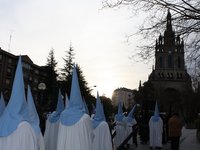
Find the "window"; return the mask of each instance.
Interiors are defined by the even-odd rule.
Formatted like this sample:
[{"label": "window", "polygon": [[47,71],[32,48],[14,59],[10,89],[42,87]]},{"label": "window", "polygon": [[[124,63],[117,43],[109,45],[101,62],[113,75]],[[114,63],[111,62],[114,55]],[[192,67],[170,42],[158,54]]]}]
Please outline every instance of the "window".
[{"label": "window", "polygon": [[12,62],[12,59],[10,58],[9,57],[8,61],[11,65]]},{"label": "window", "polygon": [[33,80],[35,81],[33,82],[38,83],[38,80],[36,79]]},{"label": "window", "polygon": [[2,55],[0,53],[0,60],[2,60]]},{"label": "window", "polygon": [[178,58],[178,68],[181,68],[181,60],[179,55]]},{"label": "window", "polygon": [[10,80],[8,79],[6,79],[5,83],[6,81],[6,85],[9,85],[10,84]]},{"label": "window", "polygon": [[162,56],[160,56],[159,61],[159,67],[162,68],[163,66],[163,61]]},{"label": "window", "polygon": [[11,69],[9,68],[7,68],[7,75],[10,76],[11,74]]},{"label": "window", "polygon": [[173,65],[172,59],[172,55],[170,55],[172,54],[168,55],[168,66],[170,69]]},{"label": "window", "polygon": [[39,71],[37,70],[35,70],[35,74],[39,74]]},{"label": "window", "polygon": [[28,64],[23,62],[23,68],[27,68],[25,69],[30,70],[31,66]]}]

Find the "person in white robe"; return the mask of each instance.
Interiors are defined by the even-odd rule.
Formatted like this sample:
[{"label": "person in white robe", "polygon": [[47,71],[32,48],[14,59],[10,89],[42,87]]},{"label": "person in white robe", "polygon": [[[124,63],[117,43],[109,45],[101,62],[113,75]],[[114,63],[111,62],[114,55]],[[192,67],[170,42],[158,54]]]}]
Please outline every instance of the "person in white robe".
[{"label": "person in white robe", "polygon": [[39,127],[40,122],[39,118],[34,102],[31,92],[30,86],[28,86],[27,99],[28,108],[29,114],[29,122],[34,130],[36,135],[38,146],[38,150],[45,150],[44,140],[43,136],[41,132],[40,125]]},{"label": "person in white robe", "polygon": [[149,136],[149,140],[150,148],[155,148],[153,147],[161,149],[162,147],[162,140],[163,126],[163,122],[160,116],[159,115],[159,111],[157,101],[155,107],[154,115],[152,116],[151,117],[149,121],[149,132],[150,132]]},{"label": "person in white robe", "polygon": [[[137,122],[133,114],[135,111],[136,105],[134,105],[134,106],[131,110],[127,116],[126,118],[125,116],[126,120],[125,118],[126,126],[126,133],[125,138],[126,138],[131,134],[133,130],[133,126],[137,124]],[[128,142],[127,144],[132,145],[133,143],[133,139],[131,138]]]},{"label": "person in white robe", "polygon": [[98,93],[97,92],[96,108],[96,112],[92,121],[94,137],[93,142],[93,150],[112,150],[112,143],[111,136],[108,124],[107,123],[105,120],[105,117],[103,108],[103,104],[102,104]]},{"label": "person in white robe", "polygon": [[72,79],[72,83],[68,107],[61,113],[59,129],[58,135],[58,139],[57,150],[92,150],[92,127],[91,120],[88,114],[85,113],[84,110],[82,102],[82,98],[79,85],[76,67],[74,64]]},{"label": "person in white robe", "polygon": [[2,115],[5,108],[5,103],[3,95],[3,93],[1,93],[0,102],[0,117]]},{"label": "person in white robe", "polygon": [[64,102],[62,98],[61,91],[59,90],[58,94],[58,98],[56,110],[48,116],[47,120],[46,121],[46,127],[45,131],[44,136],[45,149],[48,150],[56,150],[57,146],[58,134],[60,119],[60,115],[62,111],[63,111],[65,106],[64,107]]},{"label": "person in white robe", "polygon": [[125,131],[126,123],[124,121],[124,117],[125,117],[123,113],[121,101],[119,101],[118,106],[118,112],[115,116],[115,120],[116,126],[115,125],[116,134],[114,138],[114,141],[113,142],[116,147],[119,147],[121,145],[125,138],[125,134],[126,136]]},{"label": "person in white robe", "polygon": [[26,102],[24,86],[23,74],[22,69],[21,57],[20,55],[16,70],[13,85],[11,94],[10,99],[1,117],[0,118],[0,149],[3,150],[38,150],[37,143],[37,141],[35,133],[31,125],[28,121],[29,121],[28,110]]}]

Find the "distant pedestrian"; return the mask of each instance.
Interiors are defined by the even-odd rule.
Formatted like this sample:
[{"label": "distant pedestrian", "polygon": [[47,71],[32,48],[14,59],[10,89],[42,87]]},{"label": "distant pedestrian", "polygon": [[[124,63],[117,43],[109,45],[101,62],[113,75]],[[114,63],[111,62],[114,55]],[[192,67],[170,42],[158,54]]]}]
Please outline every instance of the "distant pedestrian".
[{"label": "distant pedestrian", "polygon": [[171,141],[171,150],[179,150],[179,142],[181,134],[182,126],[182,120],[180,118],[178,113],[174,113],[170,119],[169,118],[168,125],[168,134]]},{"label": "distant pedestrian", "polygon": [[159,112],[157,102],[156,102],[154,114],[150,119],[149,122],[149,127],[150,135],[149,133],[150,137],[149,135],[150,143],[150,149],[154,147],[160,149],[162,148],[162,142],[163,126],[163,122],[159,114]]}]

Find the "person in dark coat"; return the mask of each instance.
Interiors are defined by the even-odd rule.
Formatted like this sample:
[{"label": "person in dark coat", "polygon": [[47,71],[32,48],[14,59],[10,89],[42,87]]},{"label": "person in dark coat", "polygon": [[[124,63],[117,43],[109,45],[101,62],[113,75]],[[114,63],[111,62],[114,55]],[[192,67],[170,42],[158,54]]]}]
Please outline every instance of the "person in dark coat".
[{"label": "person in dark coat", "polygon": [[171,141],[171,150],[179,150],[179,142],[181,134],[182,126],[182,122],[181,118],[180,118],[178,113],[174,113],[170,119],[169,117],[168,124],[168,134]]}]

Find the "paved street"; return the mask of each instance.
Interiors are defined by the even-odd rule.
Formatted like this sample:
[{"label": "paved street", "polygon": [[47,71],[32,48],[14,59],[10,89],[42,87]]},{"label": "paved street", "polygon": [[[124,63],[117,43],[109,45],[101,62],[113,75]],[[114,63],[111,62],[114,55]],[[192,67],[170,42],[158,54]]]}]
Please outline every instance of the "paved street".
[{"label": "paved street", "polygon": [[[196,129],[187,129],[183,128],[182,131],[182,135],[180,139],[180,150],[200,150],[200,142],[197,141],[196,134]],[[149,145],[147,144],[148,145],[143,145],[139,144],[137,148],[136,148],[133,144],[129,150],[149,150]],[[162,150],[170,150],[170,143],[168,143],[163,146]]]}]

